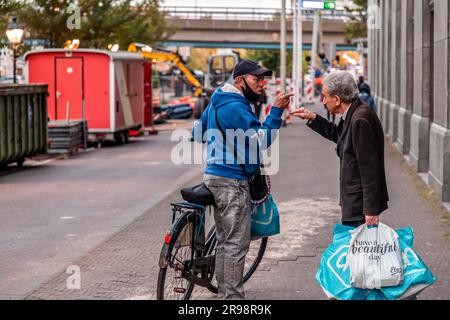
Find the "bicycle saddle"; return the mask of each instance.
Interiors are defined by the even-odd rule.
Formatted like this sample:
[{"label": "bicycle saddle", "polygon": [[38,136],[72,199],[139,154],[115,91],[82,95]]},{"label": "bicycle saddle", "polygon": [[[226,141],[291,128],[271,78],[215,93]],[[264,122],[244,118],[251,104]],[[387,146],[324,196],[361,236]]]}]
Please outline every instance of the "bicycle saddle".
[{"label": "bicycle saddle", "polygon": [[213,195],[209,189],[203,184],[205,183],[201,183],[201,184],[191,187],[181,189],[181,193],[182,197],[185,201],[199,205],[207,206],[210,205],[215,205],[215,200]]}]

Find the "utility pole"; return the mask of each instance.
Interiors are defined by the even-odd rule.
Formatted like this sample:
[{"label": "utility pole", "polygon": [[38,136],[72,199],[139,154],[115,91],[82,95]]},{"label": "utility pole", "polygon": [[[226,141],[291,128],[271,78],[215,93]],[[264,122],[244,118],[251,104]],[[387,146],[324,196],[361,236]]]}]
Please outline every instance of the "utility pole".
[{"label": "utility pole", "polygon": [[[311,65],[312,69],[311,74],[311,80],[313,84],[313,88],[315,89],[315,80],[314,82],[315,76],[315,70],[317,66],[317,59],[319,47],[319,38],[321,14],[319,10],[315,11],[315,12],[313,28],[312,50],[311,61]],[[315,90],[312,91],[315,92]]]},{"label": "utility pole", "polygon": [[[281,94],[285,93],[286,89],[286,0],[281,0],[282,2],[280,22],[281,39],[280,48],[280,74],[281,86],[280,90]],[[284,127],[286,124],[286,111],[284,111],[282,117],[282,122]]]},{"label": "utility pole", "polygon": [[291,105],[291,111],[296,105],[298,101],[298,95],[299,79],[297,78],[298,72],[298,65],[297,67],[298,62],[297,60],[298,56],[297,51],[298,53],[298,38],[297,31],[298,33],[297,26],[297,0],[291,0],[291,9],[293,13],[292,29],[293,31],[292,45],[293,53],[293,61],[292,70],[291,83],[294,87],[294,105],[295,106]]},{"label": "utility pole", "polygon": [[17,84],[16,67],[17,54],[16,53],[16,48],[17,47],[13,46],[13,83],[16,84]]},{"label": "utility pole", "polygon": [[297,85],[296,92],[297,96],[296,103],[296,107],[300,106],[300,102],[303,97],[303,32],[302,23],[303,21],[302,6],[296,2],[297,16],[296,22],[297,36],[297,54],[296,58],[297,62],[297,71],[295,75],[297,79]]},{"label": "utility pole", "polygon": [[293,43],[293,61],[294,59],[292,76],[294,84],[294,102],[291,106],[292,111],[300,106],[302,100],[303,92],[302,86],[303,82],[303,72],[302,68],[303,64],[303,48],[302,25],[302,8],[298,1],[299,0],[292,0],[292,6],[294,14],[293,25],[294,36]]},{"label": "utility pole", "polygon": [[281,92],[285,92],[286,88],[286,0],[282,0],[281,16],[280,23],[281,23],[280,28],[281,32],[280,55],[280,64],[281,62],[280,68],[281,88]]}]

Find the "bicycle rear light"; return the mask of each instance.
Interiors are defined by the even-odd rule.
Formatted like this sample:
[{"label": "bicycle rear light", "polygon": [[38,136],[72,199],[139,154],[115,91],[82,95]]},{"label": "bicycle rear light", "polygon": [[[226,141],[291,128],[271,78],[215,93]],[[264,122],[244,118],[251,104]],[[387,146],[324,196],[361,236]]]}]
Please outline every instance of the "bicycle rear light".
[{"label": "bicycle rear light", "polygon": [[171,235],[170,231],[168,231],[165,236],[164,244],[165,242],[165,244],[169,244],[171,241]]}]

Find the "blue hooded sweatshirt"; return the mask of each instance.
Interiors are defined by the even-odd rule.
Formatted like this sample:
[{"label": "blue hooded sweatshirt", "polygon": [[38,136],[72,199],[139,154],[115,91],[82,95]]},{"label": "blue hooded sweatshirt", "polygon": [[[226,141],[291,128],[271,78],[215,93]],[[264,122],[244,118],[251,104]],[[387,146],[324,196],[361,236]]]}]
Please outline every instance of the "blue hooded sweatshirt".
[{"label": "blue hooded sweatshirt", "polygon": [[[280,129],[282,121],[281,117],[283,110],[273,106],[265,122],[261,124],[252,109],[248,100],[229,84],[225,84],[224,87],[218,88],[212,96],[210,103],[203,113],[201,119],[195,122],[192,134],[194,141],[198,142],[207,143],[207,156],[205,174],[209,174],[222,177],[243,180],[249,179],[260,167],[260,147],[264,147],[268,148],[276,137],[276,133],[271,131]],[[215,111],[217,109],[217,118],[223,131],[227,134],[235,132],[240,128],[245,134],[245,143],[237,143],[238,139],[234,138],[234,148],[237,150],[238,162],[231,146],[231,139],[227,139],[230,143],[225,143],[223,136],[219,130],[216,122]],[[239,163],[244,162],[245,155],[245,171]],[[255,155],[250,158],[250,154]]]}]

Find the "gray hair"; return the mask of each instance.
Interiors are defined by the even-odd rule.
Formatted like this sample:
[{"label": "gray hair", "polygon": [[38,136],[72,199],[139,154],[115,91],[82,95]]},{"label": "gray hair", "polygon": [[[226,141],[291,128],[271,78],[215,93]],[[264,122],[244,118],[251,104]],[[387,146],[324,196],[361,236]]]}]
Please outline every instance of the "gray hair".
[{"label": "gray hair", "polygon": [[328,75],[323,82],[331,96],[339,96],[344,103],[350,103],[358,96],[359,92],[356,82],[352,74],[344,71],[334,72]]}]

